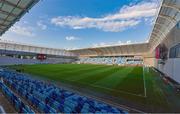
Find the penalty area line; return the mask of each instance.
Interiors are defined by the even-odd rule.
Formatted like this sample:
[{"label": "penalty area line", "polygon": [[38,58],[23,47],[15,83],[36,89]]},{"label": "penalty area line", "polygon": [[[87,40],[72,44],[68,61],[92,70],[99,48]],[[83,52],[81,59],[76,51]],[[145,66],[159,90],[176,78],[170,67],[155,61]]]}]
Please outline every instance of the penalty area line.
[{"label": "penalty area line", "polygon": [[123,93],[135,96],[141,97],[145,97],[145,96],[138,94],[136,94],[124,91],[120,90],[118,90],[110,88],[99,86],[92,84],[90,84],[90,86],[104,89],[116,92],[121,93]]}]

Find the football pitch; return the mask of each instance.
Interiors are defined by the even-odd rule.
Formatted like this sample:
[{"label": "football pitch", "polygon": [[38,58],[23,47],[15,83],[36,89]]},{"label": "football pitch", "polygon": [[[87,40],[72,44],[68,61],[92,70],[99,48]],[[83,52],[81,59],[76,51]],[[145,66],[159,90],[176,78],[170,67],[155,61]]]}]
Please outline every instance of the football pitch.
[{"label": "football pitch", "polygon": [[114,102],[115,101],[123,102],[123,104],[132,105],[138,109],[142,109],[146,111],[146,110],[154,112],[159,110],[159,112],[168,111],[179,111],[180,103],[180,98],[179,94],[175,93],[172,88],[164,83],[159,76],[159,74],[150,68],[127,66],[117,66],[103,65],[81,64],[48,64],[46,65],[27,65],[13,66],[13,68],[22,70],[27,73],[46,79],[51,80],[54,82],[59,82],[59,84],[63,83],[77,87],[82,88],[93,91],[95,93],[99,93],[114,98]]}]

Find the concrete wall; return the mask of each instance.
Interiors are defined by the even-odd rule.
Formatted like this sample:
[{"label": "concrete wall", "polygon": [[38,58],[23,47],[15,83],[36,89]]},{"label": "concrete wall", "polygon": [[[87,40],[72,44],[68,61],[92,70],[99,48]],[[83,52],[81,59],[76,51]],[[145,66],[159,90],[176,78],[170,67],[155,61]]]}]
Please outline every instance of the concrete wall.
[{"label": "concrete wall", "polygon": [[163,71],[169,76],[175,80],[179,82],[180,82],[180,58],[176,58],[174,59],[169,59],[164,66],[162,66],[159,68]]},{"label": "concrete wall", "polygon": [[156,61],[155,58],[151,57],[153,58],[146,58],[148,57],[144,58],[144,65],[149,66],[155,66],[156,65]]},{"label": "concrete wall", "polygon": [[153,51],[154,52],[147,53],[147,54],[143,56],[144,65],[149,66],[154,66],[152,67],[156,66],[155,52]]},{"label": "concrete wall", "polygon": [[170,48],[178,44],[179,42],[180,44],[180,28],[179,28],[176,26],[168,35],[164,41],[161,43],[165,44],[168,49],[168,58],[165,62],[164,60],[165,64],[158,64],[154,66],[159,69],[161,71],[168,75],[168,76],[172,78],[178,82],[180,83],[180,58],[169,58],[169,52]]}]

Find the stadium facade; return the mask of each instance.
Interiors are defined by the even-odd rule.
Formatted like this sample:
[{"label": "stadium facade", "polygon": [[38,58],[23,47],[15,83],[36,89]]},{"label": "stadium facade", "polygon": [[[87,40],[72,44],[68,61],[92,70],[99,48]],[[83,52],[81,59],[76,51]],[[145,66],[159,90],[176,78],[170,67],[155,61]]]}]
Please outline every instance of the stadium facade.
[{"label": "stadium facade", "polygon": [[[147,42],[143,43],[109,46],[91,48],[87,48],[71,50],[59,49],[36,46],[5,41],[0,40],[0,66],[30,64],[59,64],[68,63],[81,64],[82,66],[77,68],[83,68],[83,64],[106,64],[105,66],[97,65],[94,69],[99,67],[103,71],[103,67],[108,67],[107,65],[115,66],[115,68],[108,68],[107,73],[112,73],[108,69],[119,70],[119,66],[144,66],[153,67],[152,71],[160,72],[167,80],[169,77],[173,84],[177,84],[179,87],[180,79],[180,38],[180,0],[162,0],[152,31]],[[68,112],[72,113],[81,112],[86,112],[123,113],[132,112],[140,112],[142,111],[134,109],[138,106],[133,104],[134,108],[129,109],[129,107],[122,106],[122,109],[113,104],[109,105],[104,102],[100,102],[83,95],[59,88],[56,86],[28,76],[29,75],[6,69],[0,68],[0,74],[1,78],[0,85],[1,92],[6,95],[9,100],[19,112],[30,113],[36,113],[30,109],[40,110],[44,113]],[[27,12],[40,0],[0,0],[0,35],[2,35]],[[145,85],[146,80],[144,75],[145,71],[144,67],[137,67],[137,72],[141,73],[142,77],[129,77],[134,85],[132,86],[139,85],[133,82],[135,81],[143,83],[136,87],[142,89],[142,93],[138,93],[135,87],[135,93],[128,91],[120,91],[121,94],[124,94],[125,98],[129,96],[134,100],[133,98],[142,98],[143,100],[147,98],[146,83]],[[150,107],[149,109],[142,107],[137,108],[145,111],[156,112],[155,108]],[[17,93],[28,101],[21,101],[20,97],[18,97],[13,93]],[[174,101],[177,97],[174,94],[170,99]],[[86,78],[92,81],[89,82],[90,83],[97,79],[94,76],[94,79]],[[179,108],[173,107],[174,111],[179,111]],[[127,106],[131,105],[130,101],[126,101]],[[127,75],[134,75],[126,70]],[[77,74],[84,70],[78,70],[78,72],[74,70]],[[82,78],[81,75],[79,80],[88,81]],[[99,78],[103,78],[104,72],[99,72],[103,74]],[[79,90],[87,89],[82,87],[77,89]],[[124,84],[124,89],[128,88],[128,86]],[[108,96],[104,99],[113,98]],[[124,68],[132,70],[133,72],[133,68]],[[0,112],[4,112],[3,111],[0,106]],[[32,104],[32,108],[27,104]],[[174,106],[179,106],[176,102]],[[105,88],[106,92],[110,89]],[[116,93],[117,89],[112,92]],[[157,96],[162,98],[165,96]],[[53,69],[53,71],[57,70],[59,67],[57,69]],[[88,71],[89,68],[84,69]],[[153,79],[158,79],[156,78],[150,77]],[[66,67],[65,70],[70,68]],[[122,73],[123,70],[118,72]],[[107,79],[104,83],[108,82]],[[150,81],[148,83],[153,84]],[[43,67],[47,70],[48,68]],[[95,66],[88,66],[93,67]],[[48,78],[48,71],[47,76]]]},{"label": "stadium facade", "polygon": [[[179,56],[180,52],[179,53],[180,48],[179,44],[180,40],[179,35],[180,37],[180,13],[179,0],[162,0],[153,29],[150,35],[149,41],[147,43],[133,44],[122,45],[116,46],[112,46],[92,48],[79,49],[73,50],[55,49],[46,47],[42,47],[16,43],[0,41],[0,53],[1,55],[0,60],[2,65],[7,64],[24,64],[47,63],[69,63],[71,62],[84,63],[113,64],[121,65],[132,64],[143,64],[148,66],[152,66],[158,69],[175,80],[180,82],[180,77],[177,75],[180,73],[178,69],[180,64]],[[0,29],[1,35],[6,31],[27,12],[34,4],[38,2],[38,0],[34,0],[26,2],[26,1],[22,2],[20,6],[16,6],[18,3],[7,1],[9,0],[5,0],[0,4],[4,4],[13,8],[18,9],[18,11],[9,9],[5,7],[5,6],[1,8],[1,15],[0,19],[1,19]]]}]

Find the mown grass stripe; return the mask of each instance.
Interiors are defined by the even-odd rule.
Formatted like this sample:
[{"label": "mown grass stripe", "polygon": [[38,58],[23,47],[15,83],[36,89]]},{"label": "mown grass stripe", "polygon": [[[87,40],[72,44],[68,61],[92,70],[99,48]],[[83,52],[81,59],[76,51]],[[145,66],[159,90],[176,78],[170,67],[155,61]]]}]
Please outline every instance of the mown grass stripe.
[{"label": "mown grass stripe", "polygon": [[112,70],[110,67],[110,70],[99,73],[95,74],[97,75],[92,75],[76,81],[81,82],[82,81],[83,82],[87,82],[85,83],[91,84],[96,82],[104,78],[109,76],[113,73],[118,71],[119,68],[117,67],[112,67]]},{"label": "mown grass stripe", "polygon": [[141,94],[144,94],[143,77],[142,79],[142,68],[140,67],[133,67],[133,70],[127,74],[125,78],[122,79],[121,83],[118,84],[115,88],[115,89],[120,90],[126,91],[132,93],[139,94],[143,95]]},{"label": "mown grass stripe", "polygon": [[74,77],[68,77],[66,78],[72,80],[76,81],[90,76],[94,76],[104,72],[107,71],[114,69],[111,67],[100,67],[102,68],[98,68],[91,70],[81,73],[77,76],[77,75],[72,76]]},{"label": "mown grass stripe", "polygon": [[124,67],[122,68],[121,68],[116,72],[110,75],[110,76],[98,81],[95,83],[94,84],[99,86],[103,86],[107,87],[112,88],[116,87],[120,82],[121,84],[122,79],[126,77],[127,74],[133,70],[133,68],[128,67]]}]

